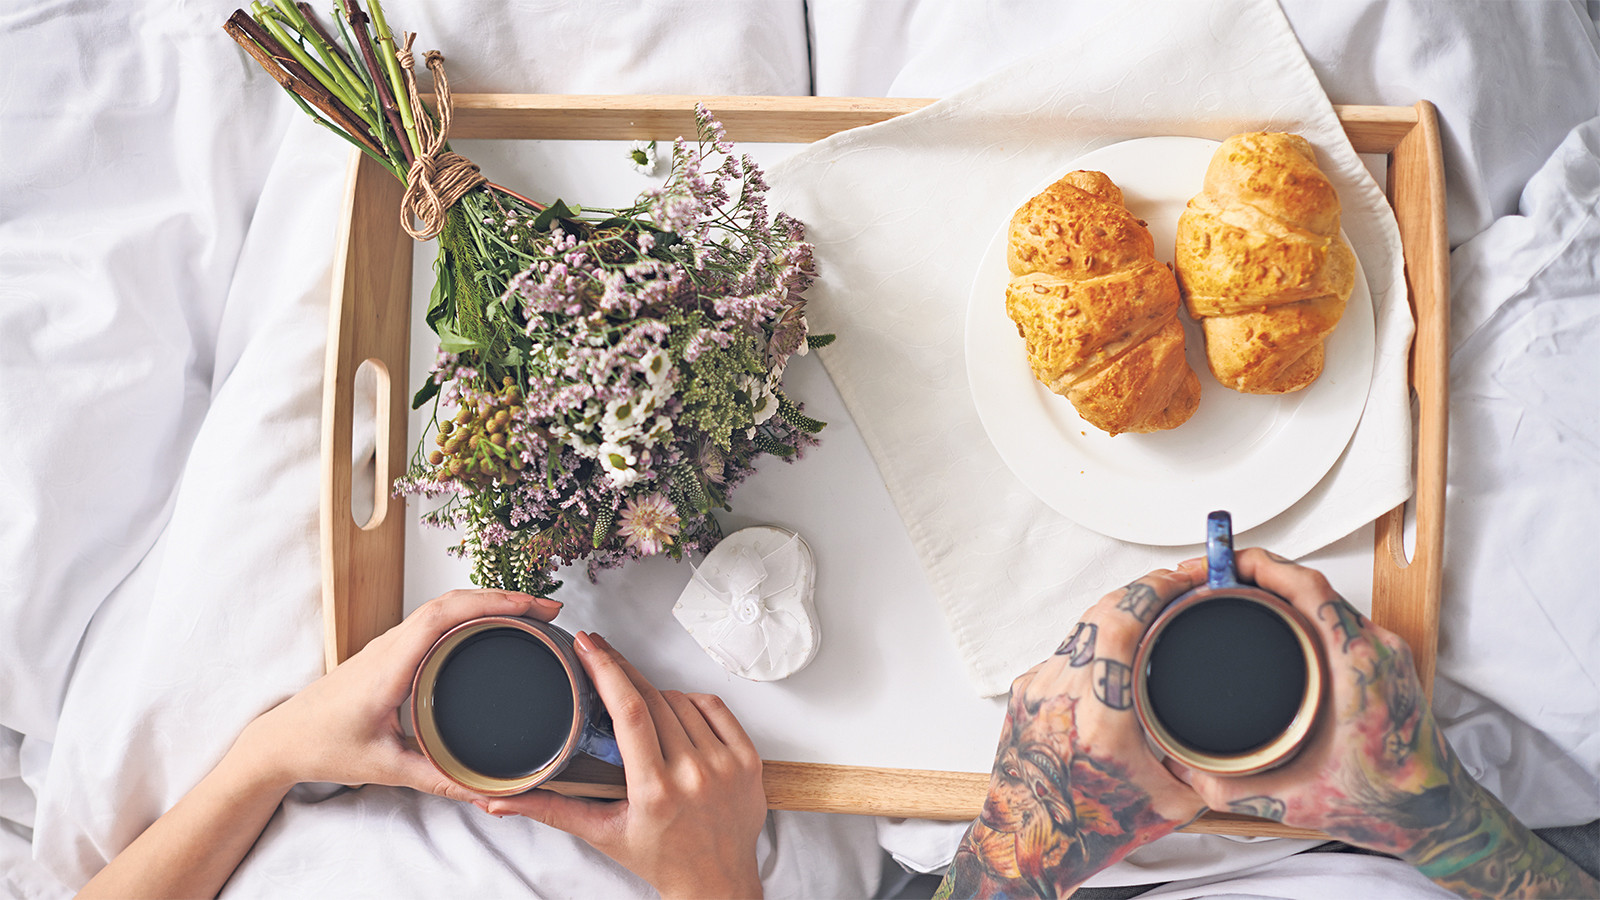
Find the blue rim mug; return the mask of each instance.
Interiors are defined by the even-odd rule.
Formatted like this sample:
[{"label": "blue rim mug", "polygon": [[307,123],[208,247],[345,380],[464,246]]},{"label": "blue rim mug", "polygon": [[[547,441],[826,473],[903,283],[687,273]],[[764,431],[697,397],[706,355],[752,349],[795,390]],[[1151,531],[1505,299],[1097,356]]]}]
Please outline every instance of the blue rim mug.
[{"label": "blue rim mug", "polygon": [[[525,792],[559,775],[579,752],[620,767],[622,760],[609,718],[575,652],[572,634],[553,624],[522,617],[493,616],[474,619],[457,625],[438,639],[421,661],[413,679],[411,707],[412,728],[422,752],[442,774],[461,786],[484,795],[503,796]],[[522,685],[528,690],[550,689],[569,692],[570,719],[557,725],[565,731],[559,749],[545,760],[529,760],[527,771],[508,777],[485,773],[465,764],[444,738],[436,715],[435,686],[451,655],[475,637],[507,628],[528,636],[555,656],[565,676],[557,685]]]},{"label": "blue rim mug", "polygon": [[[1305,744],[1323,705],[1327,679],[1323,649],[1307,619],[1283,597],[1240,580],[1235,566],[1231,518],[1227,511],[1214,511],[1207,517],[1207,583],[1178,597],[1163,610],[1140,641],[1134,658],[1134,698],[1137,715],[1149,738],[1165,754],[1192,769],[1220,775],[1245,775],[1276,767],[1293,758]],[[1304,684],[1284,726],[1262,742],[1223,750],[1198,746],[1161,717],[1163,702],[1152,700],[1152,661],[1163,664],[1158,649],[1170,630],[1171,647],[1182,645],[1195,654],[1166,665],[1187,667],[1159,674],[1189,687],[1184,710],[1165,709],[1168,716],[1226,730],[1231,715],[1255,701],[1251,691],[1279,692],[1261,705],[1286,709],[1285,695],[1300,678]],[[1196,635],[1199,617],[1185,614],[1212,605],[1201,616],[1219,613],[1218,600],[1247,617],[1267,624],[1262,628]],[[1214,689],[1209,697],[1195,693],[1201,685]],[[1265,618],[1251,609],[1271,614]]]}]

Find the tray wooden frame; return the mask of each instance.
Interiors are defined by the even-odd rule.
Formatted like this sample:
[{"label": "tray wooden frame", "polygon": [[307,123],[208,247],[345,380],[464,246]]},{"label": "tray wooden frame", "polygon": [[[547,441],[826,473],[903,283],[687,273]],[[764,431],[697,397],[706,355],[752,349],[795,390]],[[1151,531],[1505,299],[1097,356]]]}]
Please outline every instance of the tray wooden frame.
[{"label": "tray wooden frame", "polygon": [[[335,263],[324,399],[322,533],[327,666],[334,666],[402,619],[404,503],[391,498],[387,485],[406,468],[412,241],[398,226],[399,182],[363,155],[354,151]],[[1424,685],[1431,690],[1440,606],[1447,428],[1448,259],[1443,168],[1435,109],[1424,100],[1411,107],[1341,106],[1335,109],[1357,152],[1387,155],[1387,194],[1396,213],[1404,250],[1406,286],[1417,324],[1410,360],[1410,378],[1417,409],[1414,549],[1409,561],[1403,544],[1404,504],[1376,521],[1372,618],[1409,641]],[[700,100],[716,111],[733,141],[809,142],[849,128],[880,122],[927,106],[933,100],[854,98],[524,95],[457,95],[452,136],[458,139],[668,140],[693,131],[692,105]],[[879,768],[768,761],[764,779],[771,808],[959,820],[975,817],[987,792],[988,774]],[[357,524],[349,513],[353,474],[350,453],[356,371],[365,361],[377,372],[377,451],[373,514],[365,524]],[[553,787],[580,796],[621,797],[620,770],[599,763],[574,764]],[[1245,816],[1209,812],[1188,831],[1266,836],[1309,837],[1319,834]]]}]

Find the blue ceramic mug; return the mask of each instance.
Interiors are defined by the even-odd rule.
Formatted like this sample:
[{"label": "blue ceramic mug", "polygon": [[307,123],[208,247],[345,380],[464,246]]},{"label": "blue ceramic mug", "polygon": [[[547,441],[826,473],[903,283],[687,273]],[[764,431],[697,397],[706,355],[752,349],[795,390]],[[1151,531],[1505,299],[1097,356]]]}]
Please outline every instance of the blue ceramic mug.
[{"label": "blue ceramic mug", "polygon": [[1245,775],[1283,764],[1302,748],[1322,707],[1326,678],[1323,650],[1307,620],[1285,598],[1240,580],[1235,567],[1230,514],[1217,510],[1207,520],[1207,583],[1175,599],[1154,621],[1137,648],[1134,663],[1135,706],[1143,728],[1160,751],[1193,769],[1224,775]]},{"label": "blue ceramic mug", "polygon": [[469,620],[446,632],[425,655],[414,676],[411,707],[413,730],[422,751],[441,773],[460,785],[483,795],[501,796],[525,792],[557,776],[579,752],[618,766],[623,763],[609,718],[575,652],[571,633],[550,623],[521,617],[492,616]]}]

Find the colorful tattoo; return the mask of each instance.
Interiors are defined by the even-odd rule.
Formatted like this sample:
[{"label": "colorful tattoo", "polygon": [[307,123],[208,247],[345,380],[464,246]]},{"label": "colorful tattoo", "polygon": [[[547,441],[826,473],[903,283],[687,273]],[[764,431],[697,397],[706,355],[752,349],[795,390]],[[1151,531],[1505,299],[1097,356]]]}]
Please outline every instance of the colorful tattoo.
[{"label": "colorful tattoo", "polygon": [[1073,667],[1081,667],[1093,660],[1098,631],[1098,627],[1095,623],[1079,622],[1069,636],[1055,652],[1055,655],[1067,656],[1069,665]]},{"label": "colorful tattoo", "polygon": [[1329,621],[1332,626],[1343,638],[1343,651],[1348,653],[1354,641],[1363,635],[1363,618],[1354,607],[1341,597],[1336,598],[1323,604],[1318,610],[1318,617]]},{"label": "colorful tattoo", "polygon": [[1335,625],[1346,637],[1344,662],[1354,669],[1358,696],[1337,713],[1360,742],[1350,755],[1328,767],[1314,788],[1296,791],[1285,800],[1261,795],[1234,802],[1231,809],[1322,829],[1347,843],[1401,856],[1437,883],[1465,897],[1559,897],[1600,896],[1600,884],[1531,832],[1465,771],[1429,713],[1408,650],[1391,647],[1363,629],[1352,639],[1345,627],[1353,621],[1360,628],[1359,614],[1341,600],[1324,605],[1336,618]]},{"label": "colorful tattoo", "polygon": [[1116,604],[1118,609],[1127,612],[1141,622],[1149,622],[1163,604],[1159,594],[1151,586],[1138,582],[1133,582],[1125,587],[1123,596]]},{"label": "colorful tattoo", "polygon": [[935,897],[1064,897],[1093,873],[1179,826],[1152,810],[1149,796],[1133,785],[1127,772],[1114,760],[1085,755],[1076,751],[1075,699],[1061,694],[1031,705],[1015,690],[1011,699],[985,805],[962,842]]},{"label": "colorful tattoo", "polygon": [[1285,815],[1286,807],[1283,801],[1269,796],[1259,795],[1230,802],[1229,807],[1231,812],[1263,818],[1281,821]]},{"label": "colorful tattoo", "polygon": [[1095,696],[1102,702],[1113,709],[1126,710],[1133,706],[1132,672],[1130,667],[1118,661],[1107,659],[1095,660],[1093,672]]}]

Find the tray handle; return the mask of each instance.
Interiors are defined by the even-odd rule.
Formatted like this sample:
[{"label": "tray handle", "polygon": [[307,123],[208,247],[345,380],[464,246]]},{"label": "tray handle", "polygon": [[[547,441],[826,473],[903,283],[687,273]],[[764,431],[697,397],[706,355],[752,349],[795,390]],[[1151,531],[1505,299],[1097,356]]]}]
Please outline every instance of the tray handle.
[{"label": "tray handle", "polygon": [[[329,336],[324,379],[321,518],[326,668],[330,669],[402,619],[405,519],[403,502],[392,497],[390,484],[406,470],[412,241],[401,229],[397,213],[403,188],[394,176],[359,152],[353,152],[334,264]],[[365,523],[356,523],[350,507],[354,473],[352,450],[356,375],[364,362],[376,373],[375,464],[372,514]]]},{"label": "tray handle", "polygon": [[1402,504],[1376,520],[1373,583],[1373,616],[1376,623],[1396,633],[1409,643],[1424,690],[1431,696],[1436,657],[1442,591],[1449,392],[1448,365],[1449,309],[1449,266],[1444,177],[1437,115],[1431,102],[1415,103],[1416,125],[1400,135],[1391,150],[1387,170],[1388,192],[1394,207],[1426,212],[1398,218],[1404,252],[1406,286],[1416,326],[1409,364],[1417,418],[1415,449],[1414,550],[1408,561],[1404,540],[1407,504]]}]

